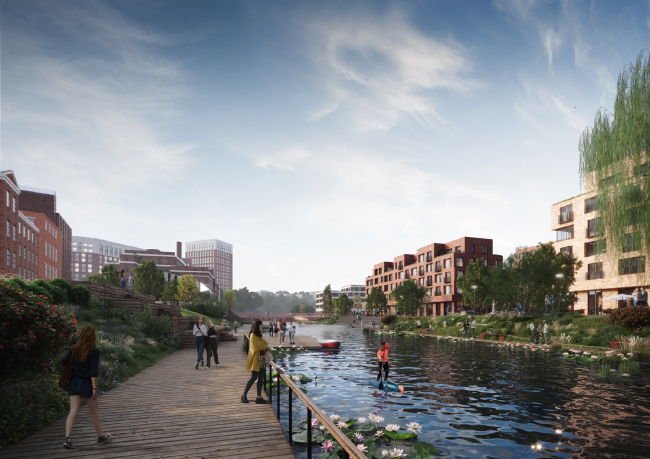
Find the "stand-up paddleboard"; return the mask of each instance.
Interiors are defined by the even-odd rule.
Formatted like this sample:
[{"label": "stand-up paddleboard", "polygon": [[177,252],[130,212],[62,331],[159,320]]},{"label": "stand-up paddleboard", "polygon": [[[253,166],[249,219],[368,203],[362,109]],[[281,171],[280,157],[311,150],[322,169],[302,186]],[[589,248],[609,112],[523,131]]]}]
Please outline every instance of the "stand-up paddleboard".
[{"label": "stand-up paddleboard", "polygon": [[381,390],[390,391],[394,391],[402,393],[404,392],[404,387],[395,383],[390,382],[374,381],[370,381],[366,380],[365,384],[375,387],[377,387]]}]

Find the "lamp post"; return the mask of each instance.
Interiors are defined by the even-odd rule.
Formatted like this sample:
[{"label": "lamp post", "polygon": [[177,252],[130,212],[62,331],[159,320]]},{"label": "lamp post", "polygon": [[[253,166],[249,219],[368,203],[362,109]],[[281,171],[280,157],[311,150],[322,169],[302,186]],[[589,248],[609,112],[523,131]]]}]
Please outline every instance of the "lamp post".
[{"label": "lamp post", "polygon": [[472,285],[471,287],[474,293],[473,292],[474,299],[474,303],[473,307],[474,313],[474,315],[476,311],[475,304],[475,295],[476,289],[479,287],[476,285]]},{"label": "lamp post", "polygon": [[560,291],[560,283],[563,278],[564,278],[564,274],[562,273],[557,273],[555,276],[557,280],[557,284],[556,301],[558,308],[558,314],[560,311],[560,300],[559,298],[560,294],[559,289]]}]

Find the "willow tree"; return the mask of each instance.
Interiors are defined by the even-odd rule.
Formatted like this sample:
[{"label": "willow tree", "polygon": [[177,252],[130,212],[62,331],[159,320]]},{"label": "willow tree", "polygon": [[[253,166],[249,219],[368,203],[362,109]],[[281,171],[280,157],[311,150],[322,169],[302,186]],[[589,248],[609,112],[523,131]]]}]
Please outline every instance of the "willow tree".
[{"label": "willow tree", "polygon": [[622,69],[618,76],[617,91],[613,114],[603,108],[596,113],[593,128],[585,130],[580,139],[580,175],[587,188],[598,192],[598,203],[596,231],[598,236],[607,238],[607,255],[618,259],[621,254],[638,250],[645,254],[650,246],[650,189],[648,182],[647,147],[650,143],[650,63],[647,53],[641,52],[635,62]]}]

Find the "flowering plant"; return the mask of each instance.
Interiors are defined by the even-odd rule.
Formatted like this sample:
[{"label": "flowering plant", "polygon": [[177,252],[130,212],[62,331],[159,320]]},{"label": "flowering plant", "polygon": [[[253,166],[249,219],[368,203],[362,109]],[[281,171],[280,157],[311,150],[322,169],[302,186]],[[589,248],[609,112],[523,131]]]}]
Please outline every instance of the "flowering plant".
[{"label": "flowering plant", "polygon": [[615,325],[619,325],[632,330],[641,328],[650,325],[650,308],[636,307],[628,308],[615,309],[608,318],[608,322]]}]

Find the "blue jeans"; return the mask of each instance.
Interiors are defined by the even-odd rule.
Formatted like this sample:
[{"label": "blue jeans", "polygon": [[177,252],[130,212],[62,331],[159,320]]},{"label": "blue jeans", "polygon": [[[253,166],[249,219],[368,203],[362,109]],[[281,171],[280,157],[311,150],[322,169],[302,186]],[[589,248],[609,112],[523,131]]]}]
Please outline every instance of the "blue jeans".
[{"label": "blue jeans", "polygon": [[475,335],[475,328],[471,328],[472,335],[472,339],[474,339]]},{"label": "blue jeans", "polygon": [[120,282],[121,288],[124,289],[125,289],[126,285],[126,281],[125,279],[121,279]]},{"label": "blue jeans", "polygon": [[466,338],[468,333],[468,329],[464,328],[463,330],[463,334],[462,337],[465,338]]},{"label": "blue jeans", "polygon": [[635,307],[640,306],[641,300],[633,300],[633,304]]},{"label": "blue jeans", "polygon": [[205,338],[202,336],[196,336],[195,338],[195,342],[197,349],[197,362],[201,362],[203,359],[203,355],[205,344]]}]

